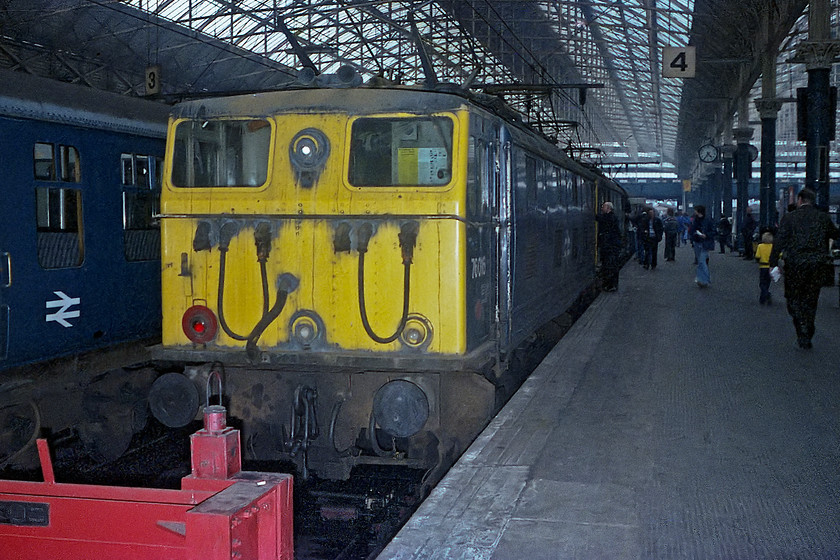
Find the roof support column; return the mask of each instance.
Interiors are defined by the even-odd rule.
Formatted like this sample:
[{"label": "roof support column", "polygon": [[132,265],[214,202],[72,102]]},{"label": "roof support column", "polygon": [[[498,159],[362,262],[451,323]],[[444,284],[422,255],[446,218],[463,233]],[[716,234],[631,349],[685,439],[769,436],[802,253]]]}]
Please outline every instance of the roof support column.
[{"label": "roof support column", "polygon": [[735,147],[730,136],[730,132],[732,129],[732,124],[729,120],[724,127],[725,134],[723,135],[720,152],[723,163],[723,168],[721,180],[722,198],[723,207],[722,211],[724,216],[730,219],[733,215],[733,206],[732,202],[733,198],[732,184],[733,176],[733,158]]},{"label": "roof support column", "polygon": [[748,126],[748,99],[745,95],[739,101],[739,126],[733,130],[736,146],[734,158],[737,204],[737,230],[739,240],[743,242],[743,250],[745,255],[751,255],[751,248],[745,245],[752,241],[743,239],[742,230],[747,208],[749,203],[749,182],[752,172],[752,161],[749,142],[753,136],[754,130]]},{"label": "roof support column", "polygon": [[817,207],[827,210],[829,202],[829,164],[830,144],[833,134],[836,107],[831,107],[830,70],[840,54],[840,42],[830,39],[830,0],[811,0],[809,4],[809,39],[800,43],[796,53],[791,62],[805,63],[808,76],[805,107],[806,119],[806,169],[805,186],[815,191],[817,196]]},{"label": "roof support column", "polygon": [[[762,97],[754,100],[761,119],[761,151],[760,174],[760,211],[759,224],[760,228],[767,228],[775,226],[778,218],[775,205],[776,191],[776,125],[778,113],[782,106],[782,101],[776,97],[776,70],[777,48],[769,46],[762,54]],[[768,9],[763,12],[763,31],[765,36],[769,35],[770,17]]]}]

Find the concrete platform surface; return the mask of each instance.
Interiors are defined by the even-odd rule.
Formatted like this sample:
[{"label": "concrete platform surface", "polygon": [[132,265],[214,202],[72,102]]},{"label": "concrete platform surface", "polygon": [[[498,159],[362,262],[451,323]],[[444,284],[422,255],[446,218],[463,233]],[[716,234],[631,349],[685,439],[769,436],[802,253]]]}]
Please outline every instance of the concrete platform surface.
[{"label": "concrete platform surface", "polygon": [[693,249],[678,247],[675,263],[661,260],[656,270],[647,271],[631,260],[622,270],[619,291],[600,296],[457,463],[378,558],[382,560],[429,559],[497,560],[616,559],[840,559],[840,313],[837,287],[822,290],[813,350],[797,349],[793,326],[786,312],[781,282],[772,286],[773,305],[760,306],[757,265],[733,255],[711,253],[712,286],[703,290],[694,285]]}]

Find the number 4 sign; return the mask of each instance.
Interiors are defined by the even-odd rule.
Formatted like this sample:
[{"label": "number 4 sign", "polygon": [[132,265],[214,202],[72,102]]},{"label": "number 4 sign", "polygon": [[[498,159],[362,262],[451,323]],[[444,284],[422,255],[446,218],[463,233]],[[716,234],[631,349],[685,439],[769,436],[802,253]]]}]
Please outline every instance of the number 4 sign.
[{"label": "number 4 sign", "polygon": [[688,78],[695,77],[696,63],[695,46],[673,47],[665,46],[663,52],[662,77],[677,77]]}]

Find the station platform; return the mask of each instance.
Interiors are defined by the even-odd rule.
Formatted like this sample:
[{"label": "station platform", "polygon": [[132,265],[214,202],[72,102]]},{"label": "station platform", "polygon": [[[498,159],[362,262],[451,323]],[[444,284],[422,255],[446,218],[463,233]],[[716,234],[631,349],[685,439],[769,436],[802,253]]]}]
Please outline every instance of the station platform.
[{"label": "station platform", "polygon": [[772,285],[773,304],[760,306],[757,265],[731,254],[710,253],[711,287],[703,289],[694,284],[693,248],[681,246],[673,263],[660,258],[657,270],[647,271],[633,259],[622,269],[618,292],[601,294],[449,472],[377,559],[533,560],[556,559],[840,559],[840,315],[837,287],[822,289],[812,350],[799,349],[785,305],[782,282]]}]

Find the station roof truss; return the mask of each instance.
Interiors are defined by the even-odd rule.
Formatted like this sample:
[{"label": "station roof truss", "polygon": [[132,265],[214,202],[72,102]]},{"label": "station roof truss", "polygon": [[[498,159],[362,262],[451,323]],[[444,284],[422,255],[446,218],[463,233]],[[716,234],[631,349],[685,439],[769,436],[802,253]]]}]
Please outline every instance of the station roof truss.
[{"label": "station roof truss", "polygon": [[[365,80],[378,79],[404,84],[450,83],[503,96],[532,124],[576,157],[593,161],[616,173],[642,168],[677,178],[694,177],[705,171],[697,160],[697,148],[705,142],[723,143],[738,110],[736,98],[752,94],[761,69],[761,54],[767,48],[781,49],[780,60],[786,60],[807,32],[806,0],[323,0],[0,0],[0,66],[134,95],[145,94],[145,68],[158,65],[165,99],[274,89],[290,83],[307,67],[315,74],[332,75],[342,66],[352,66]],[[663,47],[695,46],[698,67],[695,78],[663,78]],[[778,73],[780,85],[806,72],[789,64]],[[768,13],[771,23],[768,34],[757,32]],[[779,137],[789,134],[780,126]]]}]

